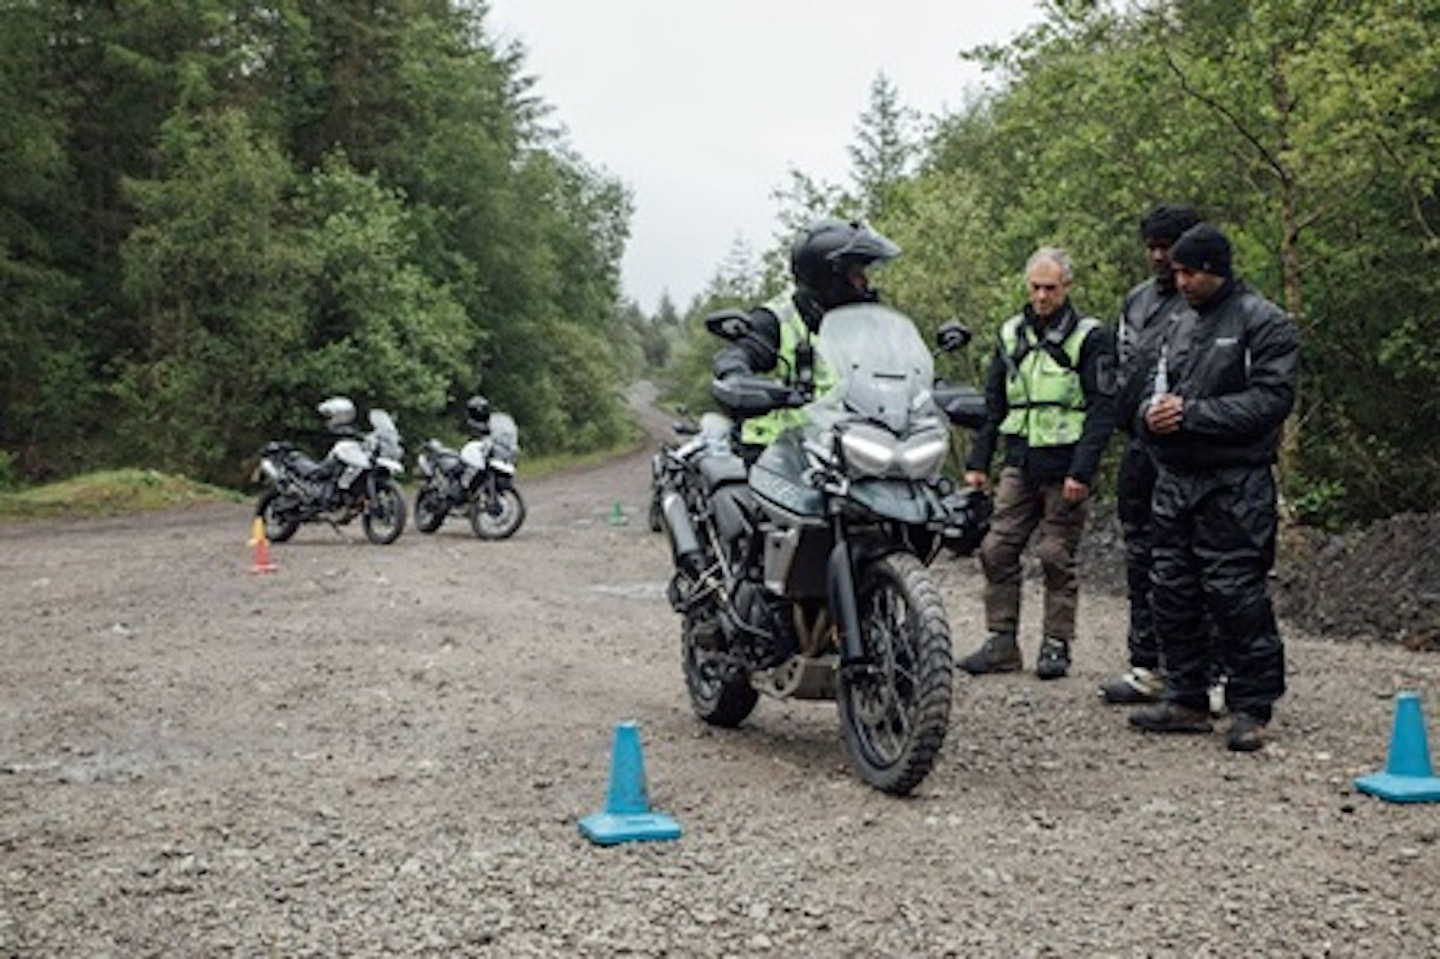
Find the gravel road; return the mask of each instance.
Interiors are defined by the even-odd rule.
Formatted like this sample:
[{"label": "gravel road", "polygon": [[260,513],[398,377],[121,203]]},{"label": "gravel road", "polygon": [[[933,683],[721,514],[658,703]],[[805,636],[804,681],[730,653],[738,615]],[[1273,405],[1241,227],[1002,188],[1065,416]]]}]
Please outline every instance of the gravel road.
[{"label": "gravel road", "polygon": [[[1440,818],[1434,805],[1393,805],[1355,792],[1352,778],[1384,767],[1397,692],[1418,689],[1428,716],[1440,716],[1440,659],[1393,644],[1342,642],[1286,625],[1291,684],[1264,752],[1234,756],[1214,737],[1144,738],[1096,697],[1096,683],[1123,663],[1123,601],[1092,584],[1084,596],[1071,678],[1043,685],[1031,674],[957,679],[952,728],[936,769],[911,798],[892,799],[867,788],[846,768],[832,704],[764,701],[740,730],[708,729],[691,715],[679,667],[677,622],[663,598],[668,552],[645,525],[648,449],[589,470],[519,480],[531,512],[513,541],[479,542],[462,520],[376,548],[355,528],[308,527],[271,551],[276,573],[251,574],[249,505],[215,506],[114,519],[0,527],[0,956],[1084,956],[1440,956]],[[652,806],[682,824],[681,840],[600,847],[585,841],[576,822],[604,805],[615,725],[639,723]],[[980,639],[980,575],[974,560],[942,558],[935,567],[959,653]],[[1026,657],[1033,660],[1039,596],[1026,593]]]}]

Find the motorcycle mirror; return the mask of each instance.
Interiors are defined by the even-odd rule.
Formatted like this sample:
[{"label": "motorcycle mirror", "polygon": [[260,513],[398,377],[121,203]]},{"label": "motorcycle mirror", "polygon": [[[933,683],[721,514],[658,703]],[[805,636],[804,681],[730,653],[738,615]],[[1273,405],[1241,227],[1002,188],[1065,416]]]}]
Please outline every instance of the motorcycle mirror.
[{"label": "motorcycle mirror", "polygon": [[973,335],[969,329],[956,320],[948,320],[940,325],[935,338],[941,352],[948,352],[963,348],[971,342]]},{"label": "motorcycle mirror", "polygon": [[727,340],[734,341],[741,339],[750,333],[750,323],[745,313],[738,309],[729,308],[708,314],[705,320],[705,327],[711,334]]}]

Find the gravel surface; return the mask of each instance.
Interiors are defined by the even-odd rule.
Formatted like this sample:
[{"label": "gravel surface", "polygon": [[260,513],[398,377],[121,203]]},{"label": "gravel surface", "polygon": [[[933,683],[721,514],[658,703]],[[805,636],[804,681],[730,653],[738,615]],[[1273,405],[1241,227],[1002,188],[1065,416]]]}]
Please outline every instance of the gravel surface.
[{"label": "gravel surface", "polygon": [[[1215,736],[1142,737],[1096,695],[1096,684],[1124,664],[1124,602],[1090,577],[1071,677],[1043,685],[1031,674],[957,679],[951,731],[936,769],[911,798],[893,799],[865,787],[845,765],[833,704],[764,701],[740,730],[711,730],[692,717],[679,668],[677,619],[663,599],[668,551],[645,524],[649,451],[594,469],[531,481],[519,473],[530,516],[513,541],[479,542],[462,520],[376,548],[354,527],[309,527],[271,551],[276,573],[251,574],[250,506],[230,505],[103,520],[0,527],[0,585],[6,609],[0,659],[0,956],[1111,956],[1440,956],[1440,820],[1434,805],[1395,805],[1355,792],[1352,779],[1385,766],[1397,691],[1419,690],[1428,716],[1440,717],[1440,658],[1395,642],[1342,640],[1285,623],[1291,685],[1262,753],[1230,755]],[[602,847],[586,842],[576,823],[604,806],[616,723],[640,724],[651,805],[682,824],[681,840]],[[980,576],[975,560],[943,558],[934,567],[960,654],[980,639]],[[1025,654],[1034,661],[1039,595],[1026,593]]]}]

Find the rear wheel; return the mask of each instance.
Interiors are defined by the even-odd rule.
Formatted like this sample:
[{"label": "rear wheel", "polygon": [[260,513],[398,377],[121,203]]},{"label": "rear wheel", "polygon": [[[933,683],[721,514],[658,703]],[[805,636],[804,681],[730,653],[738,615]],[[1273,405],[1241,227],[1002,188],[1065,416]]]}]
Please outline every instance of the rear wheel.
[{"label": "rear wheel", "polygon": [[479,538],[490,540],[507,539],[521,527],[526,515],[526,507],[520,494],[512,486],[491,493],[483,490],[472,500],[469,511],[469,518],[473,532]]},{"label": "rear wheel", "polygon": [[272,489],[263,494],[258,503],[256,513],[262,518],[266,540],[272,543],[283,543],[294,535],[300,524],[291,512],[285,509],[285,504],[278,491]]},{"label": "rear wheel", "polygon": [[912,554],[896,553],[867,565],[858,575],[857,599],[864,652],[870,666],[842,672],[838,694],[838,705],[848,753],[862,779],[883,792],[899,795],[909,794],[931,771],[948,730],[952,693],[953,665],[949,628],[942,602],[927,569]]},{"label": "rear wheel", "polygon": [[447,511],[440,492],[433,487],[425,486],[417,494],[414,506],[414,514],[416,527],[419,532],[429,534],[438,530],[446,517]]},{"label": "rear wheel", "polygon": [[368,504],[363,516],[362,523],[367,540],[377,545],[387,545],[393,543],[403,532],[406,519],[405,501],[398,485],[392,479],[387,478],[376,481],[374,500]]}]

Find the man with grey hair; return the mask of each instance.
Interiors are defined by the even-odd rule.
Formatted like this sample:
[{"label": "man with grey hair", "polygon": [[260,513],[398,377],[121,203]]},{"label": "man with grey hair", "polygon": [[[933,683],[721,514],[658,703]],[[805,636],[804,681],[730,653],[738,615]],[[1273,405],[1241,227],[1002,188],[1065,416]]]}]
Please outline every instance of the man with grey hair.
[{"label": "man with grey hair", "polygon": [[1069,300],[1073,274],[1069,257],[1061,248],[1042,247],[1029,258],[1025,273],[1029,305],[1002,325],[986,380],[987,421],[978,433],[966,465],[965,480],[970,487],[987,488],[991,461],[1001,434],[1005,439],[1005,451],[990,528],[979,550],[987,582],[984,598],[988,635],[982,646],[957,664],[971,674],[1018,671],[1024,667],[1018,635],[1021,591],[1021,556],[1038,526],[1036,551],[1044,571],[1045,585],[1042,637],[1035,666],[1037,677],[1047,680],[1068,675],[1078,602],[1077,552],[1087,517],[1087,505],[1103,451],[1114,428],[1115,361],[1113,336],[1099,321],[1079,315]]}]

